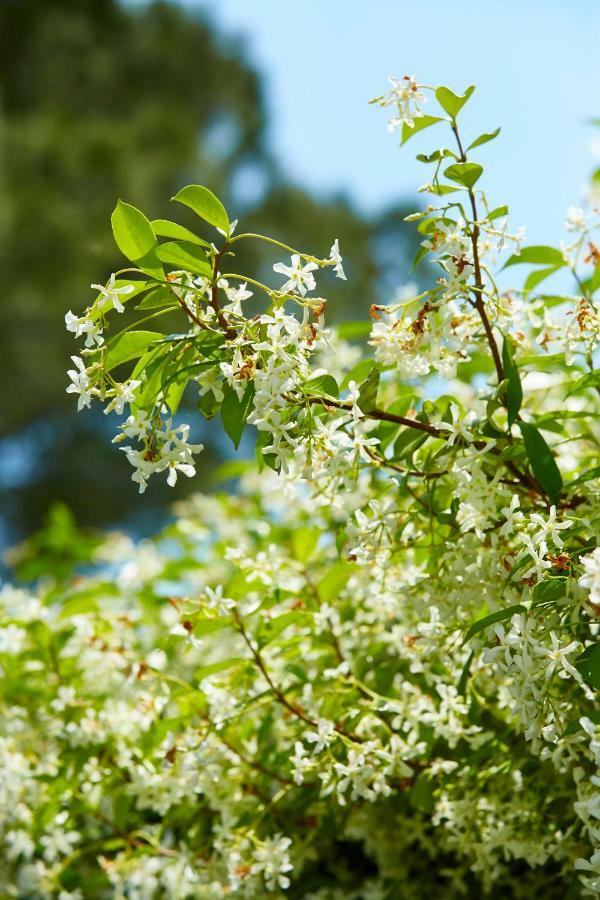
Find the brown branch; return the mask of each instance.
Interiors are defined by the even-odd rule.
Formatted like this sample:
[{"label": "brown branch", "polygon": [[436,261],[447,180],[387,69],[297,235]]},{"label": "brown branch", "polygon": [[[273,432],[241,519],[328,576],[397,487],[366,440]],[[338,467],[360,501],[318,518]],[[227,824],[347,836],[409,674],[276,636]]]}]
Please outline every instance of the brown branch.
[{"label": "brown branch", "polygon": [[306,715],[302,709],[290,702],[282,691],[274,683],[267,669],[259,650],[254,645],[248,636],[240,615],[238,611],[234,609],[233,614],[238,630],[250,651],[255,662],[278,701],[296,716],[304,721],[312,727],[317,727],[317,722]]},{"label": "brown branch", "polygon": [[[473,291],[475,298],[474,304],[481,319],[491,351],[499,383],[504,380],[504,371],[499,351],[485,307],[482,296],[483,284],[478,246],[479,233],[478,216],[475,196],[473,190],[469,187],[468,192],[473,218],[473,226],[470,237],[472,246],[475,283],[473,287]],[[466,162],[467,158],[463,148],[456,124],[452,122],[451,127],[456,139],[460,154],[460,162]]]},{"label": "brown branch", "polygon": [[189,318],[203,330],[210,330],[207,325],[198,318],[195,314],[185,303],[182,298],[175,294],[179,303],[186,314]]},{"label": "brown branch", "polygon": [[218,299],[218,289],[219,267],[221,259],[226,252],[229,245],[227,240],[222,248],[216,252],[214,259],[211,286],[211,296],[210,301],[220,326],[224,332],[227,338],[231,338],[235,336],[235,332],[231,329],[229,324],[221,309]]},{"label": "brown branch", "polygon": [[[314,728],[318,728],[318,722],[309,716],[298,706],[290,702],[282,690],[274,683],[266,666],[259,650],[254,646],[247,633],[239,613],[235,608],[233,614],[237,628],[251,653],[255,662],[274,694],[277,701],[297,717]],[[359,737],[354,733],[345,731],[340,725],[334,724],[334,729],[338,734],[351,740],[356,743],[362,743],[363,739]]]},{"label": "brown branch", "polygon": [[[436,437],[444,437],[445,431],[427,423],[375,409],[364,413],[365,417],[376,420],[390,422],[411,427],[429,434]],[[302,401],[329,407],[345,410],[352,410],[352,403],[318,396],[309,396],[302,397],[301,401],[293,401],[300,405]]]},{"label": "brown branch", "polygon": [[[295,782],[266,767],[259,761],[247,756],[227,740],[223,734],[219,732],[215,732],[217,739],[234,754],[245,764],[268,777],[282,784],[290,785],[294,785]],[[206,721],[210,722],[209,717],[204,717]]]}]

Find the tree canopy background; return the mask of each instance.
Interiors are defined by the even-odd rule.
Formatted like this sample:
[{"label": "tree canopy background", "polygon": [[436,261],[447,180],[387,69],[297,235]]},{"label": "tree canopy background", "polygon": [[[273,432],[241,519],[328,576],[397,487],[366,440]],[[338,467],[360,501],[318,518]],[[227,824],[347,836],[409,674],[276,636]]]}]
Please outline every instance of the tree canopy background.
[{"label": "tree canopy background", "polygon": [[[286,242],[325,256],[334,237],[339,238],[349,279],[329,291],[329,318],[352,318],[382,298],[381,292],[404,282],[415,247],[414,233],[402,220],[405,210],[401,204],[383,212],[375,221],[366,219],[345,196],[317,197],[298,184],[270,154],[265,138],[266,110],[260,75],[249,63],[242,43],[218,33],[209,21],[163,1],[129,10],[112,0],[2,0],[0,11],[0,262],[4,282],[0,307],[0,372],[4,389],[0,417],[0,542],[10,542],[38,527],[54,500],[66,501],[82,522],[103,525],[124,521],[141,531],[153,531],[173,497],[209,485],[210,476],[177,485],[175,494],[163,484],[139,499],[124,458],[105,441],[113,424],[96,413],[75,414],[72,398],[65,393],[65,371],[77,346],[64,328],[65,311],[79,312],[90,299],[90,283],[104,280],[121,262],[110,228],[110,213],[119,197],[165,218],[172,214],[168,199],[185,183],[204,183],[227,199],[232,214],[243,216],[244,229],[275,233]],[[277,257],[258,247],[244,264],[266,274]],[[210,450],[204,462],[209,467],[222,457],[216,428],[201,437]]]}]

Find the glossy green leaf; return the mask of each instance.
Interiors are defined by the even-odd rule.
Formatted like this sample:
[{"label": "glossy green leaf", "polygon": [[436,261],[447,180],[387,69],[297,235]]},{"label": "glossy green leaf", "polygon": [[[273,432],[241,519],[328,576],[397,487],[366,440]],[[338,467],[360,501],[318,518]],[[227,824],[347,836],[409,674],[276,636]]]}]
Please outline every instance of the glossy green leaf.
[{"label": "glossy green leaf", "polygon": [[463,95],[458,95],[445,86],[441,86],[436,89],[435,94],[437,100],[447,114],[454,119],[471,96],[475,89],[475,85],[471,85],[466,90]]},{"label": "glossy green leaf", "polygon": [[583,483],[600,478],[600,466],[596,466],[583,473],[572,481],[566,486],[569,490]]},{"label": "glossy green leaf", "polygon": [[562,489],[563,484],[560,472],[548,445],[538,429],[533,425],[521,421],[518,423],[522,434],[528,459],[534,473],[542,488],[552,502],[556,501]]},{"label": "glossy green leaf", "polygon": [[516,604],[506,608],[498,610],[478,620],[470,626],[465,634],[463,643],[466,643],[476,635],[492,625],[510,618],[516,614],[525,611],[526,607],[521,604]]},{"label": "glossy green leaf", "polygon": [[355,340],[367,337],[369,336],[371,329],[371,323],[367,321],[352,321],[348,322],[342,322],[336,326],[336,332],[339,337],[344,340]]},{"label": "glossy green leaf", "polygon": [[456,163],[448,167],[444,171],[445,177],[470,189],[472,188],[482,175],[483,169],[479,164],[475,163],[463,162],[465,163]]},{"label": "glossy green leaf", "polygon": [[448,194],[453,193],[461,189],[450,185],[448,185],[439,183],[429,184],[426,188],[419,189],[423,192],[431,193],[437,196],[442,196]]},{"label": "glossy green leaf", "polygon": [[172,199],[190,208],[205,221],[228,234],[230,226],[228,215],[222,203],[208,188],[198,185],[190,185],[179,191]]},{"label": "glossy green leaf", "polygon": [[151,222],[152,228],[156,236],[166,237],[176,240],[181,240],[200,245],[209,248],[210,244],[196,235],[190,230],[176,223],[163,219],[158,219]]},{"label": "glossy green leaf", "polygon": [[509,428],[516,421],[523,401],[523,392],[518,368],[514,360],[513,348],[510,338],[505,337],[503,342],[502,355],[502,359],[505,376],[507,380],[506,395]]},{"label": "glossy green leaf", "polygon": [[320,528],[310,527],[298,527],[293,532],[291,538],[294,558],[303,563],[309,560],[313,554],[317,546],[321,532]]},{"label": "glossy green leaf", "polygon": [[248,664],[248,659],[241,657],[234,657],[229,659],[224,660],[202,666],[194,672],[194,681],[200,682],[208,677],[215,675],[228,670],[234,667],[238,667],[244,664]]},{"label": "glossy green leaf", "polygon": [[360,409],[366,413],[376,408],[377,404],[377,397],[380,380],[380,371],[377,366],[373,366],[369,374],[360,386],[357,404]]},{"label": "glossy green leaf", "polygon": [[335,398],[339,398],[339,388],[336,379],[332,376],[328,374],[324,374],[305,382],[302,386],[303,393],[321,396],[329,396]]},{"label": "glossy green leaf", "polygon": [[212,269],[205,250],[189,242],[170,241],[164,243],[157,248],[156,253],[161,260],[166,263],[177,268],[207,277],[211,277],[212,273]]},{"label": "glossy green leaf", "polygon": [[146,309],[163,308],[169,306],[178,306],[177,298],[171,288],[165,285],[161,285],[148,292],[144,298],[136,305],[136,309]]},{"label": "glossy green leaf", "polygon": [[499,127],[492,132],[488,133],[484,133],[479,136],[471,143],[467,149],[467,151],[475,148],[489,142],[493,140],[497,137],[500,132],[501,128]]},{"label": "glossy green leaf", "polygon": [[595,643],[585,649],[581,655],[574,661],[575,668],[579,671],[585,681],[597,690],[600,690],[600,643]]},{"label": "glossy green leaf", "polygon": [[404,145],[412,136],[444,119],[442,117],[423,115],[423,116],[415,118],[413,127],[408,126],[406,123],[403,123],[402,130],[401,144]]},{"label": "glossy green leaf", "polygon": [[111,223],[115,241],[117,245],[126,258],[134,262],[141,260],[155,248],[157,241],[150,222],[143,213],[131,205],[119,200],[116,207],[111,216]]},{"label": "glossy green leaf", "polygon": [[534,245],[521,248],[520,253],[512,255],[505,264],[504,268],[519,264],[535,264],[560,268],[564,266],[565,264],[562,252],[554,247],[542,245]]},{"label": "glossy green leaf", "polygon": [[532,605],[537,605],[554,602],[562,598],[566,595],[568,578],[562,577],[555,577],[540,581],[532,588]]},{"label": "glossy green leaf", "polygon": [[139,357],[145,352],[150,344],[154,341],[161,338],[162,334],[158,332],[140,330],[138,331],[129,331],[122,334],[113,339],[108,347],[105,359],[105,367],[106,371],[110,371],[120,364]]},{"label": "glossy green leaf", "polygon": [[253,382],[249,382],[241,399],[239,399],[235,391],[231,388],[227,389],[221,405],[221,417],[225,431],[231,439],[236,449],[238,448],[248,416],[252,410],[255,390]]},{"label": "glossy green leaf", "polygon": [[507,205],[502,205],[493,209],[488,213],[487,217],[489,221],[493,221],[499,218],[504,217],[509,215],[509,209]]},{"label": "glossy green leaf", "polygon": [[355,570],[353,566],[346,562],[338,562],[328,567],[326,573],[317,585],[317,591],[319,598],[322,603],[330,603],[338,599],[340,594],[344,589]]},{"label": "glossy green leaf", "polygon": [[526,291],[533,290],[540,283],[560,270],[561,266],[552,266],[542,269],[540,269],[530,273],[527,277],[524,284],[524,288]]},{"label": "glossy green leaf", "polygon": [[570,385],[566,396],[568,397],[578,392],[592,388],[595,389],[600,385],[600,369],[586,374],[578,379]]}]

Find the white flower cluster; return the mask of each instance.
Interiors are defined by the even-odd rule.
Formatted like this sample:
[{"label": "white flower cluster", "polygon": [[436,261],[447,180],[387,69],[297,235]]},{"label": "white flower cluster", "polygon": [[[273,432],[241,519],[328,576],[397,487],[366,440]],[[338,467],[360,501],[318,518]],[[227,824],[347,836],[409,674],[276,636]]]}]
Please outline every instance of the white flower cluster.
[{"label": "white flower cluster", "polygon": [[[161,278],[157,262],[128,283],[112,278],[83,318],[67,315],[67,327],[86,342],[69,375],[80,409],[97,399],[125,418],[117,434],[142,492],[151,474],[166,471],[169,484],[196,471],[189,427],[175,418],[189,384],[208,419],[217,413],[237,447],[246,423],[254,427],[264,471],[247,471],[238,496],[197,497],[181,505],[166,534],[139,546],[114,538],[99,545],[85,577],[65,579],[62,558],[53,575],[52,542],[39,600],[6,587],[0,596],[0,679],[6,701],[0,709],[6,774],[0,780],[3,820],[0,892],[8,896],[237,897],[300,895],[319,900],[435,896],[502,896],[583,895],[600,896],[599,635],[600,593],[597,340],[598,251],[591,238],[593,215],[571,209],[566,225],[574,240],[565,247],[521,246],[522,233],[508,234],[506,207],[490,208],[478,184],[483,168],[468,155],[495,135],[482,134],[466,151],[455,119],[472,92],[433,91],[442,113],[421,123],[425,87],[407,76],[376,102],[393,109],[391,128],[402,126],[404,140],[423,125],[448,128],[453,145],[419,158],[435,168],[425,190],[441,203],[412,216],[439,277],[429,289],[374,304],[367,348],[343,341],[324,325],[325,300],[315,296],[318,269],[346,278],[337,240],[323,260],[263,237],[292,258],[272,267],[284,280],[277,289],[226,268],[238,242],[262,237],[236,234],[217,198],[198,185],[186,190],[193,208],[219,223],[219,244],[161,244],[140,211],[129,212],[158,254],[178,267]],[[169,312],[186,322],[181,335],[125,329],[109,341],[103,333],[108,315],[135,297],[144,322]],[[496,254],[511,247],[510,266],[534,265],[520,290],[499,291],[493,271]],[[573,272],[575,295],[553,296],[537,288],[562,268]],[[129,362],[130,377],[119,384],[111,373]],[[262,311],[247,316],[244,304],[266,298]],[[35,541],[14,557],[22,563],[40,546]]]}]

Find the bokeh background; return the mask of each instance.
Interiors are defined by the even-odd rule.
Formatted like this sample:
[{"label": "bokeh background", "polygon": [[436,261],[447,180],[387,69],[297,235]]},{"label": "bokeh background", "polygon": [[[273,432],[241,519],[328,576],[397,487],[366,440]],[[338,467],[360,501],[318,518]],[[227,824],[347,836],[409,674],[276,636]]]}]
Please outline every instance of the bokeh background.
[{"label": "bokeh background", "polygon": [[[242,217],[245,229],[270,233],[291,244],[325,256],[334,237],[339,237],[349,278],[330,293],[330,315],[337,320],[367,316],[370,303],[388,300],[395,288],[423,276],[409,270],[418,239],[402,217],[422,204],[416,190],[426,179],[426,170],[385,131],[385,116],[366,101],[384,90],[388,75],[409,73],[430,84],[446,83],[459,92],[474,81],[479,86],[464,115],[465,128],[474,135],[503,124],[501,139],[481,149],[487,188],[495,205],[508,202],[514,227],[527,223],[528,243],[558,242],[566,207],[580,201],[600,146],[591,120],[600,113],[600,4],[594,0],[502,0],[416,3],[403,0],[217,0],[189,0],[180,3],[103,0],[0,0],[0,550],[38,529],[56,503],[65,503],[83,525],[124,526],[141,535],[157,530],[176,496],[215,485],[215,468],[227,452],[217,424],[196,421],[197,434],[207,447],[194,482],[178,479],[177,492],[156,483],[140,499],[127,462],[110,442],[116,424],[95,411],[75,415],[72,397],[65,393],[67,366],[77,343],[64,329],[64,312],[81,310],[91,299],[90,283],[104,280],[121,262],[110,232],[110,215],[118,196],[144,209],[152,218],[170,216],[168,199],[185,183],[205,183],[224,199],[232,215]],[[242,262],[266,275],[273,261],[254,249]],[[426,131],[420,145],[430,149]]]}]

